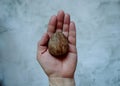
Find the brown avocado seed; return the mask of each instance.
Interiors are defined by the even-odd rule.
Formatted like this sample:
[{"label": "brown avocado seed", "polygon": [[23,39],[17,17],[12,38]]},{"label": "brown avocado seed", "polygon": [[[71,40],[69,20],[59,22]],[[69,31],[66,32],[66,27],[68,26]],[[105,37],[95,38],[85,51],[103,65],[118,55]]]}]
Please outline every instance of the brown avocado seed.
[{"label": "brown avocado seed", "polygon": [[57,57],[67,54],[69,46],[68,45],[68,40],[67,39],[62,32],[57,32],[53,34],[50,39],[48,45],[48,49],[50,54],[56,57]]}]

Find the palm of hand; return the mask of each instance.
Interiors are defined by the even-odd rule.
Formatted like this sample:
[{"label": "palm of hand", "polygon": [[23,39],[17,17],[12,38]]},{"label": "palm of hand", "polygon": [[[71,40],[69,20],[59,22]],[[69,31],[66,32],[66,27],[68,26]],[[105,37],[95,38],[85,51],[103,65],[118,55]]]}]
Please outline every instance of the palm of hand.
[{"label": "palm of hand", "polygon": [[44,54],[41,55],[40,59],[41,65],[45,71],[48,76],[52,76],[63,77],[73,77],[73,74],[75,70],[76,65],[77,55],[76,53],[67,53],[69,54],[65,57],[61,57],[65,59],[60,60],[62,59],[58,59],[54,57],[49,54],[48,50],[47,49],[44,53]]},{"label": "palm of hand", "polygon": [[[73,22],[70,23],[69,15],[65,16],[64,12],[62,11],[63,12],[59,12],[57,16],[52,17],[49,22],[48,31],[42,38],[38,44],[38,49],[37,58],[42,67],[46,73],[49,77],[60,77],[69,78],[74,76],[74,73],[76,68],[77,58],[76,41],[76,35],[75,26]],[[59,28],[63,27],[63,33],[68,39],[69,43],[69,50],[68,54],[64,57],[61,57],[65,59],[58,59],[56,56],[56,58],[51,55],[48,50],[47,44],[50,37],[54,32],[62,30],[62,29],[57,29],[56,31],[54,26],[60,22],[62,22],[62,25],[57,25],[57,28]],[[65,24],[69,26],[70,27],[65,27]],[[53,26],[52,28],[50,27]],[[57,19],[57,23],[56,21]],[[61,19],[63,20],[60,20]]]}]

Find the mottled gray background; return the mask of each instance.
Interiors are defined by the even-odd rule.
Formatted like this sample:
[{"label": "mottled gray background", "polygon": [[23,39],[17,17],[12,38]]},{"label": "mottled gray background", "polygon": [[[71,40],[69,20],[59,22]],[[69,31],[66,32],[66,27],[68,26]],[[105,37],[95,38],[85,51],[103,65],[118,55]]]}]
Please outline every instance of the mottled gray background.
[{"label": "mottled gray background", "polygon": [[75,21],[77,29],[77,39],[78,59],[78,63],[75,75],[76,86],[120,86],[120,0],[0,0],[0,86],[48,86],[48,79],[36,60],[36,53],[37,43],[40,38],[47,28],[47,24],[51,15],[56,14],[58,10],[62,9],[71,15],[71,19]]}]

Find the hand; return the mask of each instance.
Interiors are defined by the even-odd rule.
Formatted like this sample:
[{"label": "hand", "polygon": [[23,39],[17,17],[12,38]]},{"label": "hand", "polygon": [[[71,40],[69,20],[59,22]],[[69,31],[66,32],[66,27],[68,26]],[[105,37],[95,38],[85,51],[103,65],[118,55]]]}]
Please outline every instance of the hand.
[{"label": "hand", "polygon": [[[38,61],[44,70],[48,77],[57,77],[68,78],[72,78],[74,77],[74,73],[76,68],[77,61],[77,57],[76,40],[76,30],[75,23],[72,21],[70,21],[70,15],[66,13],[63,12],[65,11],[59,11],[57,15],[58,16],[54,15],[53,15],[49,21],[48,26],[48,28],[47,32],[46,32],[38,43],[37,58]],[[56,32],[57,31],[59,31],[63,33],[67,38],[69,42],[69,50],[68,54],[64,57],[61,57],[65,59],[58,59],[54,57],[49,53],[48,48],[48,44],[47,46],[50,37],[52,37],[50,36]]]}]

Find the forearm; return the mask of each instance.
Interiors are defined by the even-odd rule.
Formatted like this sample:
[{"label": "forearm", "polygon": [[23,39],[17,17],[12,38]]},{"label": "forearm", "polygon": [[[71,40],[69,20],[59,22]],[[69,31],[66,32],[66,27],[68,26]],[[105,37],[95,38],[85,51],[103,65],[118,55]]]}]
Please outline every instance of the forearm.
[{"label": "forearm", "polygon": [[72,78],[62,78],[56,77],[58,78],[55,77],[51,77],[53,78],[49,78],[49,86],[75,86],[75,80]]}]

